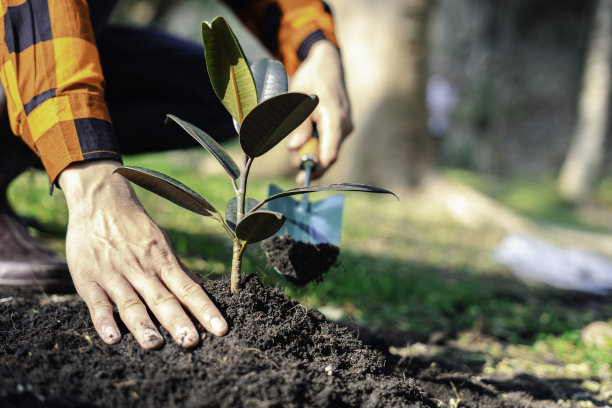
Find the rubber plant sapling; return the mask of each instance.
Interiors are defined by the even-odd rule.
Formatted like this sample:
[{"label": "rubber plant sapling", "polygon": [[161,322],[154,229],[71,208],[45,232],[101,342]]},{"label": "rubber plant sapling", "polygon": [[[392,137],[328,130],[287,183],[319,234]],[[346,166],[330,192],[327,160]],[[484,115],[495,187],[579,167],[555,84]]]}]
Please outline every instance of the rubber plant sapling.
[{"label": "rubber plant sapling", "polygon": [[167,175],[146,168],[123,166],[114,171],[132,182],[191,211],[217,220],[233,242],[233,251],[230,288],[232,293],[239,289],[243,253],[247,245],[267,239],[279,231],[285,221],[283,213],[265,210],[265,204],[272,200],[288,196],[319,191],[356,191],[394,194],[389,191],[368,185],[347,183],[296,188],[284,191],[259,201],[247,197],[247,181],[253,161],[274,147],[309,117],[318,104],[318,96],[287,92],[287,78],[284,68],[278,61],[262,59],[249,66],[239,42],[223,17],[218,17],[210,23],[202,22],[202,31],[207,71],[214,91],[232,117],[239,136],[239,142],[244,154],[241,166],[210,136],[194,125],[171,114],[167,117],[179,125],[217,159],[230,177],[236,195],[227,203],[224,216],[208,201],[195,191]]}]

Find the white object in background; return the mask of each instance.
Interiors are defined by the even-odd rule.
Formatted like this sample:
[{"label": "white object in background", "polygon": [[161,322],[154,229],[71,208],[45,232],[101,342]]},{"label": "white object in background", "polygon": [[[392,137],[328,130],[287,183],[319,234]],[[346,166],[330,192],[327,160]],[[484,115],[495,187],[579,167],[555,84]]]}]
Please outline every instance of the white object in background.
[{"label": "white object in background", "polygon": [[494,260],[501,264],[508,266],[516,276],[522,279],[542,282],[557,288],[573,290],[603,295],[608,294],[612,288],[612,260],[602,256],[576,249],[564,249],[544,241],[523,235],[510,233],[493,253]]}]

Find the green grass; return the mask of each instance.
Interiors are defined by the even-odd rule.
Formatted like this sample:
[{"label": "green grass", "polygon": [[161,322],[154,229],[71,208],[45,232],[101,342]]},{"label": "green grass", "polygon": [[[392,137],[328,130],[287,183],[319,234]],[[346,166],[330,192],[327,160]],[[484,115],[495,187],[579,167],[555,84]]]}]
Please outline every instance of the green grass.
[{"label": "green grass", "polygon": [[[487,347],[479,353],[492,361],[488,370],[504,370],[515,347],[524,356],[535,358],[545,351],[564,367],[572,367],[579,362],[588,362],[586,377],[597,378],[603,367],[612,372],[612,353],[582,343],[579,330],[591,321],[612,319],[612,305],[605,299],[578,295],[520,282],[507,270],[491,261],[490,252],[503,238],[504,232],[491,227],[465,228],[455,222],[446,214],[422,210],[424,205],[407,193],[400,194],[399,203],[393,197],[348,193],[345,207],[340,264],[329,272],[323,282],[298,289],[284,282],[267,263],[265,256],[256,244],[246,251],[244,268],[250,273],[259,273],[268,284],[277,286],[308,306],[320,308],[342,320],[369,326],[408,332],[425,337],[437,331],[460,341],[465,332],[476,331],[491,339]],[[218,224],[212,220],[193,214],[141,189],[136,190],[148,212],[166,231],[173,245],[188,266],[201,275],[211,277],[228,274],[231,257],[231,244]],[[465,172],[448,172],[522,213],[542,222],[559,222],[584,228],[592,228],[575,209],[562,203],[553,190],[553,181],[501,180]],[[200,193],[221,210],[234,191],[225,173],[203,174],[199,159],[206,156],[197,150],[163,155],[157,154],[128,157],[125,163],[158,170],[180,180]],[[67,214],[60,190],[49,198],[47,177],[39,172],[23,174],[11,187],[9,197],[21,214],[37,218],[52,234],[40,235],[57,250],[62,251]],[[252,179],[249,183],[249,195],[257,199],[265,196],[269,180]],[[598,202],[612,204],[612,196],[601,188],[598,193]],[[288,188],[294,186],[293,180],[275,179],[275,183]]]},{"label": "green grass", "polygon": [[[561,197],[558,192],[555,178],[542,176],[535,177],[527,176],[505,179],[490,175],[485,175],[463,170],[448,169],[443,173],[451,178],[465,183],[522,214],[536,221],[547,223],[560,224],[580,229],[601,232],[612,232],[612,225],[607,219],[602,223],[602,216],[594,217],[578,208]],[[589,206],[606,210],[606,219],[612,210],[612,178],[604,178],[595,189]]]}]

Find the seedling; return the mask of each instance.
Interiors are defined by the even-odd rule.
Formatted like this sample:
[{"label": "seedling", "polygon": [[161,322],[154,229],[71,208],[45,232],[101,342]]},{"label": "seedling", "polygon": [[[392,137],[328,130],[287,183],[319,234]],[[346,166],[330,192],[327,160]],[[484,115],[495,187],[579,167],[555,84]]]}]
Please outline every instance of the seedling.
[{"label": "seedling", "polygon": [[215,157],[230,177],[236,195],[227,203],[224,216],[208,201],[196,192],[175,179],[150,169],[124,166],[114,171],[132,182],[191,211],[214,219],[219,222],[233,242],[233,251],[230,289],[235,293],[239,287],[243,254],[247,245],[267,239],[277,233],[285,221],[285,215],[264,209],[267,202],[283,197],[320,191],[355,191],[394,194],[387,190],[367,185],[347,183],[296,188],[280,192],[260,201],[247,197],[247,181],[253,161],[274,147],[309,117],[318,104],[318,96],[287,92],[287,78],[284,68],[279,62],[268,59],[259,60],[249,67],[242,48],[228,24],[222,17],[217,17],[211,24],[202,22],[202,31],[206,57],[206,67],[215,93],[234,120],[234,124],[239,135],[239,143],[244,153],[241,167],[211,136],[192,124],[171,114],[167,118],[177,123]]}]

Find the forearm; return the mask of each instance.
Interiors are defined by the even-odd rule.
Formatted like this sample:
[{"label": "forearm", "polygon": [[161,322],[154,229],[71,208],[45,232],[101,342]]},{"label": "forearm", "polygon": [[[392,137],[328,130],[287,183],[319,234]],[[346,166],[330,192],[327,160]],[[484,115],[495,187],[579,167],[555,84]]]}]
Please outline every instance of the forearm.
[{"label": "forearm", "polygon": [[[313,123],[316,124],[319,137],[319,164],[312,175],[313,179],[319,177],[336,161],[343,140],[352,132],[353,128],[351,117],[351,109],[345,85],[342,63],[339,51],[334,45],[326,41],[320,41],[313,45],[307,57],[293,76],[290,85],[290,90],[318,95],[320,101],[318,106],[311,116],[310,120],[301,125],[292,135],[289,139],[288,145],[294,164],[299,167],[298,151],[300,147],[305,144],[312,135]],[[303,172],[298,175],[298,183],[303,182]]]}]

